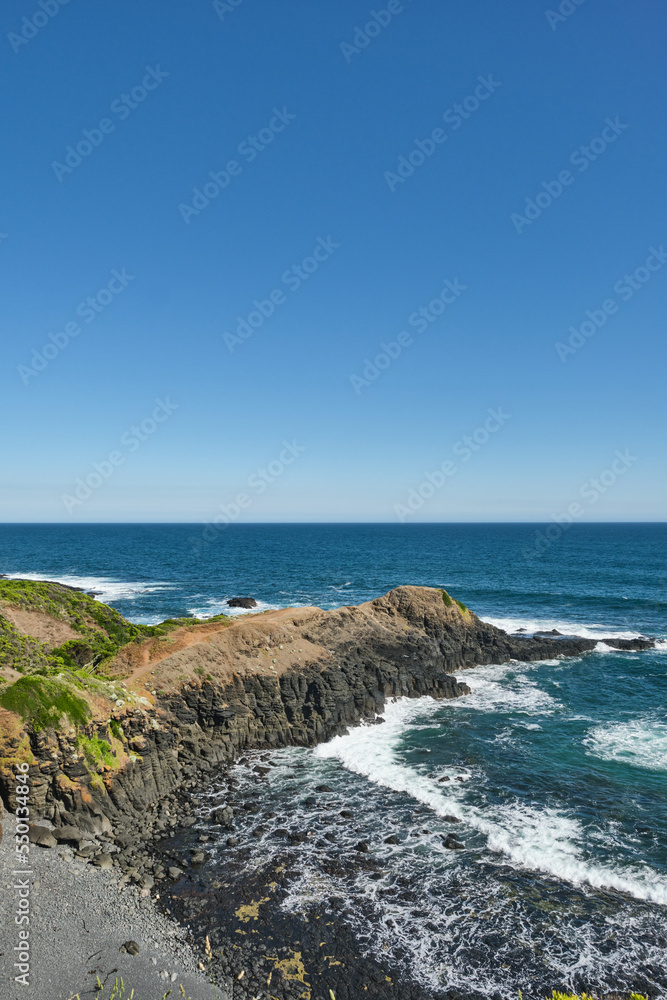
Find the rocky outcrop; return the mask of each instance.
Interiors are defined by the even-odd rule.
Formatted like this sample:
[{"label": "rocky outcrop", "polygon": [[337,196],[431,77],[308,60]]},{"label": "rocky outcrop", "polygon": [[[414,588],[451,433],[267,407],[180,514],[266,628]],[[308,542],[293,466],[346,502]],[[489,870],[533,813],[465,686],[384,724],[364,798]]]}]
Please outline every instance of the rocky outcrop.
[{"label": "rocky outcrop", "polygon": [[[312,607],[245,617],[233,623],[192,633],[190,645],[175,644],[176,652],[161,650],[134,672],[132,683],[155,685],[154,700],[120,706],[108,720],[97,720],[83,730],[89,739],[110,739],[109,730],[122,735],[122,755],[114,751],[119,763],[93,766],[79,750],[80,733],[28,730],[32,816],[81,829],[76,817],[97,817],[101,831],[113,823],[118,838],[131,826],[135,834],[142,828],[160,828],[159,802],[183,783],[246,750],[293,745],[310,746],[334,736],[365,719],[374,719],[392,697],[456,698],[470,690],[451,674],[478,664],[579,655],[595,647],[596,641],[574,637],[512,636],[484,622],[442,590],[402,586],[370,603],[326,612]],[[12,811],[15,805],[10,771],[0,771],[0,794]],[[16,749],[27,734],[14,735]]]},{"label": "rocky outcrop", "polygon": [[251,609],[257,607],[257,602],[254,598],[248,597],[234,597],[227,600],[226,603],[228,607],[232,608]]}]

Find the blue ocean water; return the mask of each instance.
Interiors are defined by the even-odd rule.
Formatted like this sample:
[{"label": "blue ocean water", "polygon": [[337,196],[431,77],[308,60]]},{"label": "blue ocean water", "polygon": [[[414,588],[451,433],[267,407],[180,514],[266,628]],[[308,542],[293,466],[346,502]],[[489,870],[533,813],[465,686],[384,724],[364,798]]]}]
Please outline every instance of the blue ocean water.
[{"label": "blue ocean water", "polygon": [[[388,706],[383,725],[361,727],[314,750],[278,750],[262,793],[280,813],[334,832],[338,851],[367,835],[386,874],[374,881],[355,871],[335,885],[319,853],[303,845],[303,875],[289,904],[302,913],[317,885],[348,900],[342,915],[355,928],[362,947],[381,956],[389,951],[407,974],[434,988],[475,987],[490,997],[538,996],[556,986],[636,988],[660,997],[667,988],[667,524],[573,525],[534,559],[535,525],[238,525],[203,539],[201,525],[0,526],[0,573],[54,579],[92,589],[132,620],[150,622],[187,614],[203,617],[223,612],[225,597],[253,595],[263,608],[313,604],[328,608],[367,600],[403,583],[444,586],[482,617],[510,631],[552,628],[593,637],[650,635],[659,639],[656,651],[626,654],[603,646],[580,658],[486,666],[462,674],[472,694],[454,702],[400,701]],[[354,831],[327,814],[299,813],[299,794],[324,781],[355,814]],[[266,839],[252,841],[257,863],[275,849],[269,830]],[[441,837],[454,829],[466,850],[445,850]],[[252,775],[239,768],[238,782],[253,795]],[[398,844],[383,843],[389,833],[397,836]]]}]

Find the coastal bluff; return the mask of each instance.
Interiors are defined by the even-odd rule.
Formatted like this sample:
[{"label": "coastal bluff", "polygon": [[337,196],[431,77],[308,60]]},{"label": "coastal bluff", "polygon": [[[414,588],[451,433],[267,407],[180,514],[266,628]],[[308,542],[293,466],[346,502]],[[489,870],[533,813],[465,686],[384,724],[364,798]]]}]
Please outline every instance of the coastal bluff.
[{"label": "coastal bluff", "polygon": [[[403,697],[458,698],[470,690],[452,674],[482,664],[576,656],[595,649],[596,641],[575,636],[513,636],[483,621],[443,589],[403,585],[370,602],[328,611],[312,607],[284,609],[231,618],[222,616],[202,621],[180,619],[157,626],[133,626],[111,609],[55,583],[0,590],[0,624],[8,627],[0,652],[4,659],[0,687],[0,798],[14,812],[16,765],[29,764],[31,821],[50,820],[60,840],[68,828],[105,836],[120,843],[163,830],[167,822],[158,805],[181,786],[192,789],[206,772],[248,750],[316,745],[363,721],[375,721],[389,699]],[[618,648],[649,649],[651,640],[607,640]]]}]

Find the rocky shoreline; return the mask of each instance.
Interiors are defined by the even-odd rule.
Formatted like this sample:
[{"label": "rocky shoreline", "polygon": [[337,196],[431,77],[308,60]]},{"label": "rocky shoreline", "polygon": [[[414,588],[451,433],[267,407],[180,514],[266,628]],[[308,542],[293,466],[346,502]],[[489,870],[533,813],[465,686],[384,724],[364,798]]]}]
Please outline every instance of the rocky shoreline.
[{"label": "rocky shoreline", "polygon": [[[11,770],[20,760],[29,764],[34,843],[70,845],[75,860],[119,872],[119,885],[134,884],[146,895],[164,895],[164,886],[182,887],[166,894],[175,913],[191,925],[201,950],[205,936],[207,904],[197,907],[196,879],[182,878],[186,859],[196,872],[197,856],[174,853],[174,835],[195,825],[193,795],[207,778],[245,753],[287,746],[313,746],[381,713],[388,699],[403,697],[457,698],[469,691],[452,673],[483,664],[577,656],[596,648],[595,640],[563,636],[512,636],[484,622],[444,591],[434,588],[401,587],[368,604],[326,612],[312,608],[270,612],[199,628],[176,631],[166,637],[122,648],[107,671],[124,693],[82,730],[91,747],[107,741],[115,759],[97,766],[81,751],[81,729],[2,726],[0,797],[12,813],[17,805]],[[334,972],[337,1000],[358,995],[361,981],[367,996],[425,998],[419,987],[392,983],[390,971],[354,954],[356,945],[350,940],[347,972]],[[253,997],[265,972],[265,957],[252,945],[237,941],[218,945],[214,960],[221,977],[233,976],[233,996]],[[271,995],[283,998],[312,995],[304,977],[324,972],[312,941],[278,959]],[[276,904],[270,917],[278,948],[290,949],[296,929],[283,919]],[[270,883],[276,890],[266,898],[280,899],[282,879],[269,870],[258,875],[249,895]],[[324,905],[319,928],[331,925],[330,939],[340,944],[345,934],[331,909]],[[652,640],[605,640],[606,644],[625,649],[650,649]],[[213,819],[221,826],[234,826],[233,805]],[[298,831],[285,830],[286,848],[298,850]],[[372,864],[360,848],[357,864]],[[311,1000],[326,1000],[326,991],[318,990]],[[39,830],[40,819],[51,829]]]}]

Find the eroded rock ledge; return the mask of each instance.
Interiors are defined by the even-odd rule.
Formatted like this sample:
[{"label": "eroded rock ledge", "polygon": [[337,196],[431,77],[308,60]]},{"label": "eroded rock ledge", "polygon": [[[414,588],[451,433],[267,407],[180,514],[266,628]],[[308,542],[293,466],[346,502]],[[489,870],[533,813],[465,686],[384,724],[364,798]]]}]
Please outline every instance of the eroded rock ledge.
[{"label": "eroded rock ledge", "polygon": [[[368,603],[327,612],[316,608],[285,609],[171,633],[168,637],[128,646],[116,658],[111,671],[125,679],[131,698],[103,711],[84,729],[87,738],[107,740],[117,763],[93,766],[79,750],[74,730],[35,730],[1,717],[0,795],[11,811],[15,806],[11,764],[24,759],[30,763],[32,817],[50,819],[58,828],[84,816],[102,831],[110,824],[121,843],[130,828],[134,836],[159,827],[157,804],[183,783],[246,750],[292,745],[311,746],[381,712],[388,698],[404,697],[456,698],[470,691],[451,674],[474,665],[578,655],[596,647],[596,641],[573,637],[515,637],[487,624],[440,589],[404,586]],[[650,640],[630,640],[622,648],[650,648]]]}]

